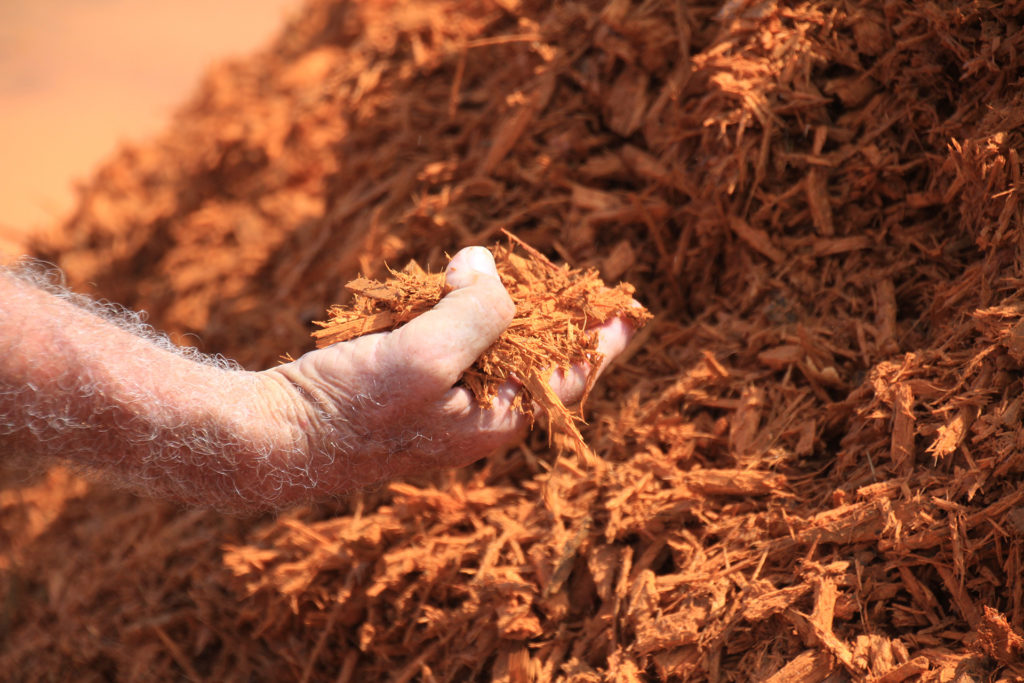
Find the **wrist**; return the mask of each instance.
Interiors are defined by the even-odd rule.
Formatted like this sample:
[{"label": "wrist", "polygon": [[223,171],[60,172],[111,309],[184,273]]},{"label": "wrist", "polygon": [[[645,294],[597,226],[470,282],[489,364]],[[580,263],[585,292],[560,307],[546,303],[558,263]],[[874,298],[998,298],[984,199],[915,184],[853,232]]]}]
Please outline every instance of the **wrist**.
[{"label": "wrist", "polygon": [[348,446],[351,442],[351,434],[327,391],[301,371],[297,361],[258,373],[259,380],[260,420],[272,441],[281,446],[273,449],[271,466],[289,474],[283,477],[288,484],[272,483],[283,503],[314,499],[345,492],[366,484],[345,478],[354,474],[340,462],[349,460]]}]

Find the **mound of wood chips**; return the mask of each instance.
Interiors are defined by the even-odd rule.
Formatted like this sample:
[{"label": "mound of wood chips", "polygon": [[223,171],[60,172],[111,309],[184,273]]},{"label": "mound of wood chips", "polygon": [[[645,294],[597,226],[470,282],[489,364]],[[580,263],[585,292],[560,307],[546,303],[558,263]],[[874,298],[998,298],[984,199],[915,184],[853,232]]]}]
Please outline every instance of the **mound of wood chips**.
[{"label": "mound of wood chips", "polygon": [[471,467],[271,518],[237,520],[142,500],[50,470],[34,481],[6,472],[0,496],[0,666],[26,680],[565,680],[976,681],[1020,678],[1024,617],[1024,294],[1021,149],[1024,145],[1024,9],[1016,2],[791,2],[748,0],[528,2],[524,0],[312,0],[266,52],[212,71],[164,137],[117,153],[82,189],[79,208],[58,239],[36,247],[82,289],[150,312],[155,326],[256,368],[309,349],[312,324],[330,304],[350,304],[345,283],[412,259],[435,273],[460,245],[493,243],[505,228],[553,259],[636,285],[636,297],[656,315],[591,394],[581,436],[607,466],[597,470],[557,456],[538,429],[522,446]]}]

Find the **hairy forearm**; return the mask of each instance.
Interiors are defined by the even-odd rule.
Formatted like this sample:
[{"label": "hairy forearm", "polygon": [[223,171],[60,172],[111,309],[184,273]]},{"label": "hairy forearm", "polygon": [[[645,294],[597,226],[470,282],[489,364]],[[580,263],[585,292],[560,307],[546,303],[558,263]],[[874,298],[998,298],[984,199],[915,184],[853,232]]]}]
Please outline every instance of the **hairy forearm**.
[{"label": "hairy forearm", "polygon": [[229,365],[184,352],[148,331],[138,320],[41,285],[39,278],[0,270],[0,448],[29,457],[56,456],[93,468],[116,473],[117,477],[154,495],[225,509],[246,510],[276,507],[311,495],[315,473],[311,471],[309,417],[291,394],[295,389],[272,374],[245,372]]},{"label": "hairy forearm", "polygon": [[[486,249],[471,246],[455,254],[445,271],[446,294],[433,308],[394,331],[368,335],[305,354],[297,360],[263,372],[249,373],[177,348],[126,313],[113,311],[47,285],[23,270],[19,274],[0,269],[0,455],[19,452],[31,457],[55,456],[112,473],[152,494],[202,505],[240,511],[284,507],[295,502],[340,494],[394,477],[470,463],[515,441],[526,427],[526,417],[514,407],[518,389],[510,381],[487,406],[481,406],[457,380],[499,336],[514,316],[515,308]],[[629,335],[608,325],[601,352],[612,355],[620,351]],[[560,381],[563,400],[579,395],[572,382]]]}]

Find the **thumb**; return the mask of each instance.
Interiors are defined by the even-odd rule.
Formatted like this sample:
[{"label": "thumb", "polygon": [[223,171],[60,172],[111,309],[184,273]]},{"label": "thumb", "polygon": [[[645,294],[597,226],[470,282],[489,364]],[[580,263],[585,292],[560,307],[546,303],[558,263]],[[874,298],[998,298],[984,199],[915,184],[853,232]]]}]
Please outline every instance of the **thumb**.
[{"label": "thumb", "polygon": [[391,333],[383,343],[381,360],[397,371],[406,373],[407,380],[421,396],[439,395],[451,388],[461,375],[502,333],[514,317],[515,308],[498,275],[492,255],[484,247],[470,247],[460,251],[453,257],[446,270],[446,286],[450,290],[434,308]]}]

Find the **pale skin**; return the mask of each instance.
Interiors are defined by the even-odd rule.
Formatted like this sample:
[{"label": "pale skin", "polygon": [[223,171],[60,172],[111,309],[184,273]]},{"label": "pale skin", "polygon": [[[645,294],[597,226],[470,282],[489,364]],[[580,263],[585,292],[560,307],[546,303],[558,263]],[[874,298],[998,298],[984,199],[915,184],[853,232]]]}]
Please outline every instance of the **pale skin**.
[{"label": "pale skin", "polygon": [[[515,386],[505,385],[488,408],[479,406],[466,389],[456,386],[459,377],[510,323],[515,307],[497,276],[489,251],[473,246],[456,254],[446,270],[447,294],[435,308],[393,332],[370,335],[305,354],[297,360],[262,372],[248,372],[183,352],[151,334],[139,334],[139,324],[124,324],[78,298],[60,295],[16,272],[0,270],[0,451],[34,460],[56,457],[108,474],[152,495],[235,512],[285,508],[296,503],[348,493],[399,476],[464,465],[515,443],[526,429],[526,418],[510,408]],[[602,367],[625,347],[633,330],[622,320],[614,319],[598,328]],[[580,397],[588,368],[578,366],[568,373],[552,373],[551,385],[567,405]]]}]

